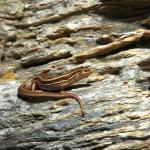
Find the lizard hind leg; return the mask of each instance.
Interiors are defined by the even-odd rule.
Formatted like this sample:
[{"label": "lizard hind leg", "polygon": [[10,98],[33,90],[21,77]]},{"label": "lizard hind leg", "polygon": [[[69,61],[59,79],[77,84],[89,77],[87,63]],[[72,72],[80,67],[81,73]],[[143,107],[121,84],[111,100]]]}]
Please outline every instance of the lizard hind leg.
[{"label": "lizard hind leg", "polygon": [[24,88],[30,90],[34,91],[35,89],[35,84],[34,86],[35,82],[34,83],[32,79],[31,79],[29,80],[24,84]]},{"label": "lizard hind leg", "polygon": [[34,91],[35,91],[36,87],[36,83],[34,82],[32,85],[32,86],[31,90]]}]

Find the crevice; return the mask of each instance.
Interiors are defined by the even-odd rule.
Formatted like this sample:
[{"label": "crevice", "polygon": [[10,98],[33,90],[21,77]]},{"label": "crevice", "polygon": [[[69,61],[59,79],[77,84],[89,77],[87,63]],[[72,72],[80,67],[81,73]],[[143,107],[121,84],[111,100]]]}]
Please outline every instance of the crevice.
[{"label": "crevice", "polygon": [[66,52],[66,53],[56,56],[54,55],[56,54],[48,56],[43,57],[45,56],[41,57],[37,57],[33,56],[34,57],[29,58],[26,60],[22,60],[22,62],[20,62],[21,67],[24,68],[34,67],[46,64],[53,61],[57,61],[62,59],[66,59],[73,56],[72,55],[70,52]]}]

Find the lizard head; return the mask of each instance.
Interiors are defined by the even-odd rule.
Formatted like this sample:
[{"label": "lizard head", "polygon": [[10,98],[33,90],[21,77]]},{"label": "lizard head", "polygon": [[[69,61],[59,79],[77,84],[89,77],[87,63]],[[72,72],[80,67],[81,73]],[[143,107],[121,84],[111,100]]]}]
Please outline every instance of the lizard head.
[{"label": "lizard head", "polygon": [[88,76],[95,71],[93,70],[95,69],[89,68],[78,68],[77,71],[80,79],[84,78]]}]

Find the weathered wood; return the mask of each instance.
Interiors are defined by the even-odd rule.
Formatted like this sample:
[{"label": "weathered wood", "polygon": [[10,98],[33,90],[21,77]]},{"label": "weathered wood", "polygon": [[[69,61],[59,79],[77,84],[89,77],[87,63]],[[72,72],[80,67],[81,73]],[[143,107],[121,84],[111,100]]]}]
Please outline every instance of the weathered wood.
[{"label": "weathered wood", "polygon": [[[150,58],[149,39],[150,41],[149,21],[149,14],[150,0],[86,0],[75,1],[69,0],[43,0],[39,1],[21,0],[1,0],[0,5],[0,90],[0,150],[6,150],[11,149],[26,150],[75,149],[91,150],[102,149],[108,150],[133,149],[146,150],[150,149]],[[87,78],[67,89],[82,98],[84,104],[85,118],[80,117],[80,111],[77,104],[71,99],[66,99],[55,101],[49,101],[38,103],[27,102],[17,97],[17,89],[21,82],[26,79],[43,70],[50,69],[52,74],[56,73],[64,72],[76,67],[89,67],[95,69],[94,73]]]}]

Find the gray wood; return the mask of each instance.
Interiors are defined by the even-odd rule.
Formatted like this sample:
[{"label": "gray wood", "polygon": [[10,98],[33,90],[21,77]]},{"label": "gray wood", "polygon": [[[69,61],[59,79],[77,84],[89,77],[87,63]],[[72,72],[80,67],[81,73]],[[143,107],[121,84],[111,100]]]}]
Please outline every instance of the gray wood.
[{"label": "gray wood", "polygon": [[[149,27],[150,23],[149,16],[150,0],[122,0],[118,1],[114,0],[47,0],[1,0],[0,3],[0,102],[0,150],[17,150],[49,150],[53,149],[96,150],[102,149],[107,150],[135,149],[146,150],[150,149],[150,53],[149,44],[150,34]],[[79,67],[89,67],[95,69],[94,73],[79,83],[88,84],[85,86],[71,88],[70,91],[78,95],[83,101],[86,114],[84,118],[80,116],[80,112],[78,104],[73,99],[63,99],[55,101],[50,100],[45,102],[35,103],[24,101],[17,97],[17,89],[21,82],[46,69],[50,69],[52,74],[56,72],[65,72],[70,69]]]}]

